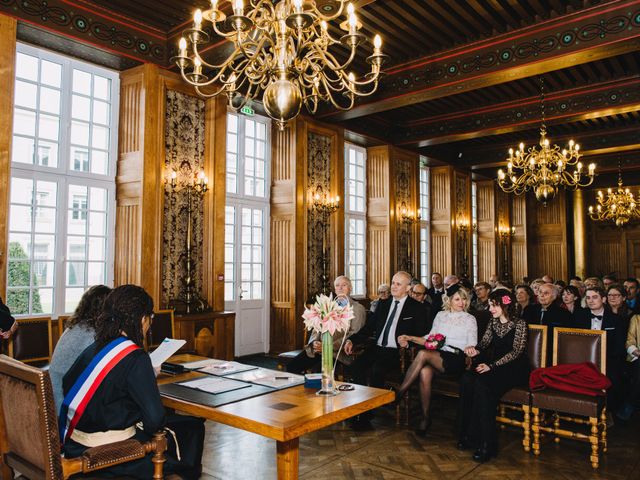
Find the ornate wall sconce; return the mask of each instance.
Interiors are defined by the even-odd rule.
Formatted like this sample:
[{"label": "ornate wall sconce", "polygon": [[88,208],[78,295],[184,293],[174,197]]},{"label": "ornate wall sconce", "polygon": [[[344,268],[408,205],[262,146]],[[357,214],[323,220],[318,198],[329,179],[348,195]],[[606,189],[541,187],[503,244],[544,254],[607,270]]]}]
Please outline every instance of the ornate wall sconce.
[{"label": "ornate wall sconce", "polygon": [[419,212],[416,212],[412,209],[408,208],[405,201],[402,201],[398,209],[398,217],[402,223],[403,226],[400,233],[401,235],[401,245],[406,242],[406,258],[401,258],[400,269],[408,272],[412,274],[413,265],[411,243],[411,231],[414,224],[420,221],[421,217]]},{"label": "ornate wall sconce", "polygon": [[320,226],[322,233],[321,266],[322,293],[328,295],[332,289],[329,280],[329,260],[327,250],[328,238],[328,232],[330,224],[330,216],[340,208],[340,197],[336,195],[335,197],[331,196],[320,184],[315,188],[310,188],[309,193],[309,209]]},{"label": "ornate wall sconce", "polygon": [[[469,258],[468,254],[469,246],[470,221],[461,215],[459,215],[455,223],[457,234],[457,255],[460,260],[459,266],[460,268],[460,275],[464,277],[469,277]],[[475,224],[473,228],[476,228]]]},{"label": "ornate wall sconce", "polygon": [[170,301],[169,306],[181,312],[188,313],[195,313],[204,311],[210,308],[206,301],[195,289],[194,274],[195,270],[194,259],[196,248],[193,243],[194,203],[201,202],[208,189],[208,178],[203,171],[194,172],[187,161],[183,161],[180,167],[180,175],[176,170],[172,170],[166,181],[166,185],[171,205],[175,205],[178,195],[187,195],[185,204],[178,213],[187,217],[187,227],[184,251],[179,257],[185,262],[185,275],[182,280],[182,288],[178,297]]},{"label": "ornate wall sconce", "polygon": [[510,276],[510,261],[509,250],[510,240],[515,234],[516,230],[514,226],[509,227],[505,226],[499,226],[498,231],[502,252],[502,278],[505,280],[509,280]]}]

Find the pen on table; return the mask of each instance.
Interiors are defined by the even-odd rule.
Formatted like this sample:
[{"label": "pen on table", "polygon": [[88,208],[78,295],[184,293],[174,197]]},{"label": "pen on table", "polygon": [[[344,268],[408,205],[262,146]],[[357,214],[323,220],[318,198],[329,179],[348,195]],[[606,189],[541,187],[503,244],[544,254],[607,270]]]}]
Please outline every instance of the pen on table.
[{"label": "pen on table", "polygon": [[286,380],[290,378],[289,376],[274,376],[275,380]]}]

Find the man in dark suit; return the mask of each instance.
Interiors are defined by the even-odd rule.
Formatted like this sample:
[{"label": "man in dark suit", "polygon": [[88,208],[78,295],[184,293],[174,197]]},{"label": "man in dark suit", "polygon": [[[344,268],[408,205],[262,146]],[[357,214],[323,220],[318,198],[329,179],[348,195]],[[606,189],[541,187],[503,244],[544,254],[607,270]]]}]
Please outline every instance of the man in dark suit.
[{"label": "man in dark suit", "polygon": [[606,374],[612,382],[612,386],[608,393],[608,406],[610,410],[615,411],[620,407],[622,374],[626,353],[625,345],[627,333],[623,325],[623,319],[614,313],[606,305],[607,297],[605,291],[598,287],[587,288],[585,296],[587,308],[578,312],[576,318],[576,327],[585,329],[598,330],[605,330],[607,337],[606,342],[607,346],[606,359]]},{"label": "man in dark suit", "polygon": [[425,310],[425,315],[426,321],[425,325],[426,333],[430,331],[433,324],[432,311],[431,300],[427,293],[427,289],[425,285],[421,283],[417,283],[411,287],[409,294],[412,298],[422,304]]},{"label": "man in dark suit", "polygon": [[634,312],[635,314],[640,313],[640,309],[639,288],[640,285],[637,279],[630,276],[628,279],[624,281],[624,288],[626,289],[627,293],[626,303],[630,310]]},{"label": "man in dark suit", "polygon": [[16,330],[18,326],[8,307],[4,303],[0,297],[0,340],[5,339],[9,339]]},{"label": "man in dark suit", "polygon": [[555,285],[546,283],[540,285],[538,289],[538,299],[539,303],[528,305],[524,310],[522,316],[525,321],[529,324],[534,324],[545,325],[548,327],[547,340],[547,350],[548,354],[547,358],[551,360],[551,356],[553,349],[553,330],[557,327],[575,327],[573,316],[569,311],[559,306],[556,301],[558,292]]},{"label": "man in dark suit", "polygon": [[427,293],[432,300],[432,314],[434,315],[442,309],[442,297],[445,292],[445,288],[443,282],[443,278],[441,274],[437,272],[434,272],[431,277],[432,287],[427,290]]},{"label": "man in dark suit", "polygon": [[424,306],[409,296],[411,277],[408,273],[400,271],[394,275],[391,285],[391,298],[380,302],[375,312],[371,315],[362,329],[353,335],[345,342],[344,349],[347,355],[351,354],[355,344],[364,344],[373,336],[374,343],[365,347],[364,351],[354,362],[351,367],[351,371],[354,383],[366,385],[367,374],[370,370],[370,385],[379,388],[384,386],[385,377],[388,372],[399,368],[399,346],[396,339],[401,335],[421,336],[426,334],[427,311]]}]

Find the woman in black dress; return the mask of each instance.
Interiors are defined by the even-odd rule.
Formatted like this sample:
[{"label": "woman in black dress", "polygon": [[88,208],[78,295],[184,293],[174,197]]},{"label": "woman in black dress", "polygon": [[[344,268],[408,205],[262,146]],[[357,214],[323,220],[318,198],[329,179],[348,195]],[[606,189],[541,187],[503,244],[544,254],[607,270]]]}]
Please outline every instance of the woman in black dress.
[{"label": "woman in black dress", "polygon": [[489,297],[489,309],[492,319],[482,339],[477,347],[467,347],[464,354],[474,359],[474,367],[462,377],[458,417],[458,449],[475,448],[473,459],[480,462],[484,462],[497,453],[496,410],[501,397],[513,387],[527,385],[529,376],[529,363],[526,349],[528,334],[526,322],[515,315],[516,303],[514,296],[505,290],[499,290],[491,293]]},{"label": "woman in black dress", "polygon": [[[161,401],[153,367],[149,356],[143,349],[143,340],[151,324],[153,316],[153,301],[143,288],[132,285],[124,285],[114,289],[105,300],[102,312],[96,323],[96,342],[86,348],[63,378],[63,391],[66,396],[97,354],[107,345],[117,339],[125,337],[139,347],[123,358],[108,372],[88,403],[71,436],[65,441],[63,449],[67,458],[78,457],[89,447],[88,443],[101,442],[101,432],[126,432],[136,426],[132,438],[147,442],[155,432],[166,426],[168,443],[164,474],[177,473],[184,479],[199,479],[201,472],[201,461],[204,438],[204,420],[186,415],[165,416],[165,411]],[[113,478],[132,477],[140,479],[151,479],[153,474],[151,454],[145,458],[105,469],[100,475]]]}]

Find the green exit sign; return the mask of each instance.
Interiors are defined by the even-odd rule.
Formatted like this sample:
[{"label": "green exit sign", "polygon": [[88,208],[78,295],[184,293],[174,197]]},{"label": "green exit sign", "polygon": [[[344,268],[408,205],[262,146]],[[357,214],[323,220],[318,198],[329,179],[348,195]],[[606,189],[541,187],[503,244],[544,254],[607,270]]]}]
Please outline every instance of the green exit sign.
[{"label": "green exit sign", "polygon": [[247,106],[243,106],[241,109],[241,113],[245,114],[243,115],[251,116],[255,115],[255,112],[251,107]]}]

